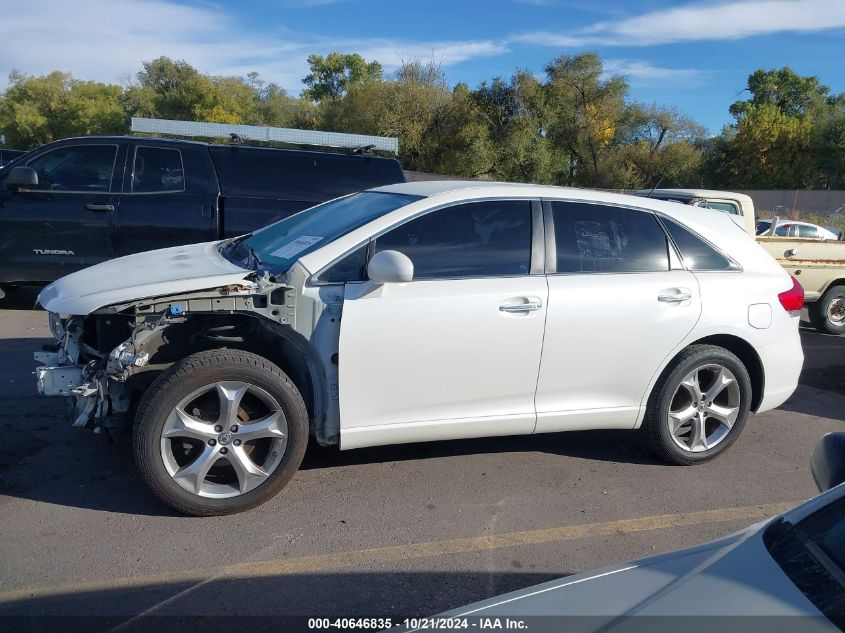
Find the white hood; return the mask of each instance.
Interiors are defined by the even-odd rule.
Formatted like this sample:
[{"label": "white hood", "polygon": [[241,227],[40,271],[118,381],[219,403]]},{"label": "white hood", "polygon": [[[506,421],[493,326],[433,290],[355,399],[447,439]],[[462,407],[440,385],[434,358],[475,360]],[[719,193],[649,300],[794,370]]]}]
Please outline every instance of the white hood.
[{"label": "white hood", "polygon": [[253,271],[239,267],[222,257],[217,250],[218,242],[211,242],[181,246],[134,254],[101,263],[63,277],[43,289],[39,296],[39,303],[48,311],[64,314],[83,315],[109,305],[164,295],[189,292],[217,287],[240,282]]}]

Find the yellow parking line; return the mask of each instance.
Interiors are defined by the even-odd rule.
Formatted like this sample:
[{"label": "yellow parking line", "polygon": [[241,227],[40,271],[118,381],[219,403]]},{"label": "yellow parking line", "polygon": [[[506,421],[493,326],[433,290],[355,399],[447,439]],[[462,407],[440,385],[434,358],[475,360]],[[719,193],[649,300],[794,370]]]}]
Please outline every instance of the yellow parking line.
[{"label": "yellow parking line", "polygon": [[33,599],[132,589],[157,585],[187,585],[215,578],[243,579],[340,569],[375,563],[459,554],[517,546],[543,544],[609,535],[622,535],[667,528],[737,521],[751,522],[784,512],[801,502],[778,503],[717,509],[687,513],[651,516],[597,523],[563,526],[525,531],[434,541],[296,557],[285,559],[238,563],[225,566],[68,584],[59,586],[22,589],[0,593],[0,603],[18,602]]}]

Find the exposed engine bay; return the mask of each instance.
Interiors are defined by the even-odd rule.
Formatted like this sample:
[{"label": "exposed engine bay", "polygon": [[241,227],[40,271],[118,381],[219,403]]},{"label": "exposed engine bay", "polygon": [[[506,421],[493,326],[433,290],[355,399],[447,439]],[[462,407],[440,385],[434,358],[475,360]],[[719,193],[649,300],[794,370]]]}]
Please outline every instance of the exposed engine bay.
[{"label": "exposed engine bay", "polygon": [[[230,348],[254,351],[281,366],[300,391],[308,409],[312,435],[323,445],[338,444],[339,432],[337,357],[343,289],[322,287],[305,297],[298,297],[294,284],[285,284],[257,274],[241,283],[185,294],[156,297],[103,307],[85,316],[50,313],[48,322],[56,342],[33,355],[42,366],[36,368],[38,393],[65,397],[68,402],[68,418],[73,425],[111,433],[125,426],[141,394],[167,368],[191,354],[212,349]],[[305,277],[305,270],[288,273]]]}]

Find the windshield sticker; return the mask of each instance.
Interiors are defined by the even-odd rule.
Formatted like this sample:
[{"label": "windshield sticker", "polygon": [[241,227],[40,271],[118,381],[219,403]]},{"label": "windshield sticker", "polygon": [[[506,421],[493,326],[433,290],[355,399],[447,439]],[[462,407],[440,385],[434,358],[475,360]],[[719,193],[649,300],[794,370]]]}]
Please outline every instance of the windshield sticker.
[{"label": "windshield sticker", "polygon": [[302,236],[278,249],[270,253],[271,256],[279,258],[289,259],[316,243],[322,240],[323,238],[319,236]]}]

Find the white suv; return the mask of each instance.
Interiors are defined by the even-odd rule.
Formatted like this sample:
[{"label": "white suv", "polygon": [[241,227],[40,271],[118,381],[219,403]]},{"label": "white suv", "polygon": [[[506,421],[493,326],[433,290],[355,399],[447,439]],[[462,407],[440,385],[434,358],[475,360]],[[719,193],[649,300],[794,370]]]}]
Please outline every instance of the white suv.
[{"label": "white suv", "polygon": [[725,214],[654,200],[601,192],[532,185],[438,181],[382,187],[330,201],[240,238],[137,254],[106,262],[60,279],[40,293],[58,344],[37,354],[39,391],[72,398],[71,417],[76,425],[108,428],[133,411],[136,463],[153,490],[170,506],[198,516],[234,512],[256,506],[280,490],[298,469],[310,434],[321,444],[350,448],[410,442],[590,429],[641,429],[652,449],[673,464],[694,464],[713,458],[737,440],[749,411],[761,412],[782,404],[795,389],[803,359],[797,327],[804,291],[776,262]]}]

